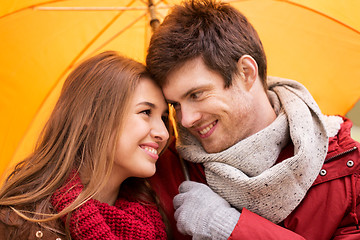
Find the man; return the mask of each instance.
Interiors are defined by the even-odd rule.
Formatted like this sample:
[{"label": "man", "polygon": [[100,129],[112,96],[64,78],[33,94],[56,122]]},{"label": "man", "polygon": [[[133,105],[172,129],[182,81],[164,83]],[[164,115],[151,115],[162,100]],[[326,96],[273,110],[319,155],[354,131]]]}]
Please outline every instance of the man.
[{"label": "man", "polygon": [[176,149],[188,166],[191,181],[186,181],[181,175],[181,165],[176,161],[177,153],[171,146],[158,162],[157,173],[150,181],[160,196],[170,220],[173,224],[173,206],[177,228],[183,235],[174,230],[175,239],[184,239],[186,234],[195,239],[360,239],[358,220],[360,212],[360,183],[359,179],[360,165],[359,143],[350,138],[351,121],[337,116],[324,116],[307,90],[295,81],[267,76],[267,63],[262,44],[255,30],[243,15],[227,4],[208,1],[190,1],[174,8],[154,34],[150,43],[147,59],[148,69],[162,87],[166,99],[175,108],[179,136],[176,143]]}]

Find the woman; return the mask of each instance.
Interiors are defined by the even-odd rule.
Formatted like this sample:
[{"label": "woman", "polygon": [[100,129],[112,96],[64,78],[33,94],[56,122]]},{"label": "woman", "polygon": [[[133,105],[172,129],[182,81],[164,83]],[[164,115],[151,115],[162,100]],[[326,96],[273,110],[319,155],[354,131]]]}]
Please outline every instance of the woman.
[{"label": "woman", "polygon": [[150,78],[142,64],[120,56],[115,52],[108,51],[82,62],[66,79],[59,99],[44,129],[34,152],[27,158],[16,166],[0,190],[0,239],[66,239],[113,239],[166,239],[165,226],[160,213],[161,209],[154,193],[145,179],[155,174],[155,164],[160,152],[165,148],[169,138],[168,125],[168,107],[160,89]]}]

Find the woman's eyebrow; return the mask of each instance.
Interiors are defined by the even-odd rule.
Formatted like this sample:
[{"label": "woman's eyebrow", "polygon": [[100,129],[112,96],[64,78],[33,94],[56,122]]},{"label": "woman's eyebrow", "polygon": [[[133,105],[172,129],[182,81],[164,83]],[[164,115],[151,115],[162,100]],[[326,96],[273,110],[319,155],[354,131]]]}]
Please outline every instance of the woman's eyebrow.
[{"label": "woman's eyebrow", "polygon": [[141,105],[145,105],[151,107],[152,108],[156,108],[155,104],[154,104],[150,102],[144,101],[145,102],[141,102],[135,105],[137,105],[137,106]]}]

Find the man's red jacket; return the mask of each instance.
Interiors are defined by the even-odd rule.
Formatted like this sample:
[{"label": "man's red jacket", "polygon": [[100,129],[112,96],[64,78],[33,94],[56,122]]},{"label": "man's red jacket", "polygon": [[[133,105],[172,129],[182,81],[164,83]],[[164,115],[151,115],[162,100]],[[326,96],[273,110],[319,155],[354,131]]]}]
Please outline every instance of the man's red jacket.
[{"label": "man's red jacket", "polygon": [[[360,214],[360,144],[351,138],[350,131],[352,124],[349,119],[345,119],[337,136],[330,138],[328,153],[322,170],[305,197],[297,208],[281,223],[277,225],[246,209],[242,209],[241,215],[229,239],[251,239],[282,240],[305,239],[310,240],[349,239],[360,239],[359,220]],[[174,217],[173,198],[178,192],[178,187],[185,179],[174,143],[173,142],[159,159],[157,165],[157,173],[149,180],[163,204],[172,227],[174,239],[191,239],[190,235],[186,237],[177,231]],[[202,164],[195,164],[185,161],[190,175],[190,180],[205,183],[206,181]],[[293,147],[290,143],[281,151],[277,163],[293,155]]]}]

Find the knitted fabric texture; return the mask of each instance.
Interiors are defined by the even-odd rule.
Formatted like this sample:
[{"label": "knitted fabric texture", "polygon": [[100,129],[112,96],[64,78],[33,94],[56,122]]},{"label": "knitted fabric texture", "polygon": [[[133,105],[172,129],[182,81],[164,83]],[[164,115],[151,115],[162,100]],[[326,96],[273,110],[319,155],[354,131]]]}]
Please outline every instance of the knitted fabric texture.
[{"label": "knitted fabric texture", "polygon": [[[90,199],[71,213],[70,224],[70,231],[72,238],[85,240],[86,239],[110,240],[121,239],[166,239],[165,227],[160,214],[155,206],[132,202],[122,199],[118,199],[114,206],[102,203],[94,199]],[[56,191],[52,196],[51,202],[58,213],[73,202],[81,192],[83,188],[78,174],[72,174],[64,186]],[[66,216],[61,217],[65,224]]]},{"label": "knitted fabric texture", "polygon": [[[268,77],[269,90],[268,94],[277,116],[274,122],[264,129],[219,153],[206,153],[199,142],[184,127],[179,127],[179,140],[177,144],[177,149],[182,157],[190,162],[203,163],[207,182],[212,189],[240,211],[245,208],[275,223],[281,222],[292,212],[301,201],[316,178],[325,160],[328,144],[328,132],[335,135],[339,130],[342,119],[338,117],[327,117],[321,114],[320,110],[312,97],[305,87],[295,81],[272,77]],[[294,145],[294,156],[279,163],[275,164],[281,150],[288,142],[290,137]]]}]

